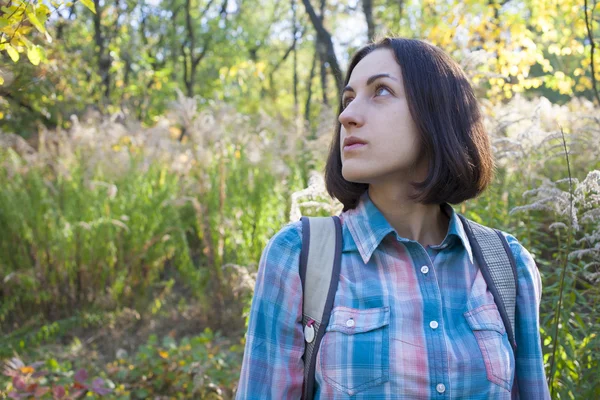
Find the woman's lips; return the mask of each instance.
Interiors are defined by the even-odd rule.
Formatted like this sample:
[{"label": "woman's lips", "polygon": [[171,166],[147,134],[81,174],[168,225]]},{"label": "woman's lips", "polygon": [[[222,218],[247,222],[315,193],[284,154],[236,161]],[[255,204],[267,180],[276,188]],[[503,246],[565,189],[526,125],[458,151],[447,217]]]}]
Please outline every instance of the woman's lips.
[{"label": "woman's lips", "polygon": [[355,144],[351,144],[353,145],[346,146],[343,148],[344,152],[359,149],[364,146],[366,146],[366,144],[362,143],[357,143]]}]

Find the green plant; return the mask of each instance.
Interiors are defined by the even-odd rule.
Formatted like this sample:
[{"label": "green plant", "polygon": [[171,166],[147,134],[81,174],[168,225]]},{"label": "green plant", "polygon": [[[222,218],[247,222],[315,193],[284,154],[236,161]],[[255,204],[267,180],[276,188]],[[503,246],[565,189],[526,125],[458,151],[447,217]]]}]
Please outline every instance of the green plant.
[{"label": "green plant", "polygon": [[[54,360],[47,362],[37,362],[27,365],[18,357],[14,357],[6,362],[2,374],[12,379],[8,385],[8,396],[13,399],[26,399],[30,398],[43,399],[76,399],[84,396],[88,393],[93,393],[102,396],[107,395],[112,392],[111,388],[106,387],[104,378],[97,378],[90,382],[88,372],[84,369],[80,369],[76,372],[68,371],[61,371]],[[54,366],[53,370],[41,369],[42,366],[50,367]]]}]

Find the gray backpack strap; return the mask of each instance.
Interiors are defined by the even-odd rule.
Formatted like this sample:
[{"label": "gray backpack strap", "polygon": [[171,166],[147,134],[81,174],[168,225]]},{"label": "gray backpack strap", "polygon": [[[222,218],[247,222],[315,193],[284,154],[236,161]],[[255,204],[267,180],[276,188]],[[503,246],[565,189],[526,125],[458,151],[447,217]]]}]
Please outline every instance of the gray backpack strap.
[{"label": "gray backpack strap", "polygon": [[302,282],[303,298],[303,323],[305,340],[304,365],[304,379],[302,400],[313,400],[315,377],[316,354],[328,324],[339,279],[341,265],[342,237],[341,220],[336,216],[331,217],[302,217],[302,249],[300,257],[300,277]]},{"label": "gray backpack strap", "polygon": [[473,251],[473,255],[481,270],[484,278],[499,310],[503,322],[508,333],[508,337],[514,351],[518,347],[514,336],[515,328],[515,312],[517,293],[517,275],[515,259],[503,234],[499,231],[476,223],[458,214],[463,224]]}]

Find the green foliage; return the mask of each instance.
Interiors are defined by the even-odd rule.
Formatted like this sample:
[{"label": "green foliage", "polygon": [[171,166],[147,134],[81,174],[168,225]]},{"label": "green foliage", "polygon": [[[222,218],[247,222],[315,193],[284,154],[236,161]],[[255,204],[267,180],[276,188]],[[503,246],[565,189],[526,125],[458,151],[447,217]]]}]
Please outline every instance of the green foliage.
[{"label": "green foliage", "polygon": [[9,397],[15,399],[25,398],[48,399],[74,399],[93,394],[100,396],[104,396],[112,392],[112,382],[106,382],[101,377],[90,381],[88,373],[85,369],[80,369],[76,372],[70,370],[69,366],[61,366],[56,360],[51,358],[45,361],[40,361],[27,365],[19,357],[14,357],[4,363],[3,376],[10,378],[5,384],[0,377],[0,384],[5,387]]},{"label": "green foliage", "polygon": [[[191,282],[197,282],[196,273],[191,267],[184,233],[187,227],[180,219],[179,209],[166,203],[178,189],[179,179],[158,166],[151,166],[145,175],[126,175],[112,183],[103,182],[102,171],[95,172],[88,182],[84,177],[84,170],[76,167],[70,170],[68,176],[55,175],[51,166],[42,166],[17,175],[6,169],[0,170],[0,181],[4,187],[0,194],[4,206],[0,212],[1,225],[8,228],[0,241],[0,248],[4,258],[3,265],[4,284],[3,296],[13,299],[12,304],[3,304],[1,318],[6,323],[40,314],[49,320],[57,319],[93,304],[105,303],[117,306],[132,305],[134,301],[148,302],[148,292],[157,281],[166,260],[172,260],[181,274]],[[25,168],[15,153],[9,150],[1,155],[2,161],[12,163],[13,168]]]},{"label": "green foliage", "polygon": [[[66,141],[61,131],[44,133],[38,152],[15,152],[10,146],[0,151],[0,198],[5,206],[0,211],[0,224],[7,227],[0,240],[2,297],[9,300],[0,305],[3,340],[0,346],[0,356],[7,356],[16,350],[21,352],[65,337],[69,331],[79,327],[92,328],[110,324],[108,316],[126,307],[158,315],[165,299],[175,289],[199,301],[205,319],[216,330],[227,326],[233,333],[243,328],[243,310],[250,299],[257,262],[265,243],[288,218],[290,192],[303,186],[301,167],[294,164],[295,145],[284,138],[273,139],[282,126],[265,116],[254,121],[230,111],[214,109],[211,113],[199,114],[182,103],[173,112],[173,119],[182,114],[182,123],[189,123],[186,137],[179,143],[180,130],[174,126],[144,130],[139,127],[129,131],[119,124],[103,125],[102,132],[109,131],[110,135],[93,134],[94,126],[76,123]],[[196,121],[211,121],[223,134],[198,130]],[[252,129],[259,130],[264,140],[249,142]],[[214,147],[214,153],[207,152],[203,142]],[[238,138],[236,130],[245,132]]]},{"label": "green foliage", "polygon": [[[20,54],[26,52],[29,62],[35,66],[39,65],[41,61],[48,62],[47,55],[44,47],[36,44],[28,37],[34,28],[39,34],[43,34],[48,43],[52,43],[52,38],[46,27],[47,22],[52,13],[48,5],[41,2],[35,2],[19,0],[15,0],[2,7],[0,17],[0,49],[5,51],[13,62],[16,63],[20,60]],[[60,8],[64,5],[72,5],[72,2],[63,2],[52,0],[49,4],[56,9]],[[94,3],[90,0],[80,0],[91,12],[96,13]],[[4,84],[4,78],[0,75],[0,86]]]},{"label": "green foliage", "polygon": [[199,398],[216,399],[231,398],[241,366],[243,347],[224,338],[207,328],[201,335],[191,338],[185,338],[178,342],[167,335],[160,341],[155,335],[151,336],[146,344],[140,347],[133,357],[126,359],[118,359],[107,365],[108,376],[117,386],[115,393],[119,398],[143,399],[161,395],[179,399],[186,398]]},{"label": "green foliage", "polygon": [[[335,104],[337,95],[329,65],[315,52],[317,36],[299,2],[286,3],[269,0],[254,0],[231,4],[222,9],[219,3],[202,0],[183,0],[129,3],[105,2],[98,11],[91,0],[79,2],[33,2],[17,0],[0,9],[0,59],[8,61],[0,69],[0,118],[5,124],[3,129],[27,137],[37,130],[37,122],[53,129],[58,126],[68,128],[71,114],[82,115],[89,107],[108,113],[123,111],[150,125],[167,109],[176,89],[208,99],[219,99],[235,105],[241,112],[254,113],[260,109],[292,120],[306,113],[311,125],[325,102]],[[461,62],[480,93],[491,100],[503,101],[521,93],[531,96],[541,93],[554,101],[566,101],[573,96],[594,97],[593,80],[600,81],[598,56],[592,65],[590,36],[597,43],[600,32],[598,17],[600,3],[588,1],[589,34],[581,5],[573,0],[562,1],[559,6],[548,0],[522,2],[516,5],[509,2],[453,1],[442,2],[428,1],[373,2],[373,23],[377,34],[390,33],[427,40],[439,46]],[[349,55],[368,40],[363,32],[354,28],[349,32],[347,27],[365,19],[360,7],[346,7],[340,2],[325,2],[325,25],[340,46],[338,54],[343,69]],[[296,27],[297,36],[294,42],[292,25]]]},{"label": "green foliage", "polygon": [[[600,290],[595,282],[598,271],[597,234],[600,229],[600,220],[597,216],[600,188],[600,164],[593,143],[595,139],[590,133],[597,129],[597,123],[587,124],[582,116],[573,115],[563,121],[564,129],[572,133],[565,135],[564,144],[559,132],[545,134],[534,143],[529,143],[540,122],[534,117],[530,126],[518,126],[524,132],[513,138],[509,132],[496,140],[499,168],[493,186],[481,196],[462,205],[462,211],[470,218],[513,234],[533,254],[542,277],[542,302],[540,308],[541,335],[547,377],[551,385],[552,397],[558,399],[597,398],[600,394],[600,382],[597,377],[600,370],[600,359],[595,356],[600,348],[600,320],[596,306],[600,298]],[[510,156],[502,152],[502,147],[510,148],[513,152]],[[565,146],[568,150],[569,160],[565,157]],[[554,111],[559,115],[564,109]],[[528,113],[526,108],[521,114]]]},{"label": "green foliage", "polygon": [[[93,57],[90,25],[72,23],[68,46],[52,49],[62,71],[28,91],[16,91],[10,95],[37,110],[46,110],[56,125],[68,126],[68,131],[39,129],[37,149],[29,148],[23,140],[4,146],[5,133],[0,138],[0,283],[0,334],[0,358],[9,357],[16,351],[33,359],[55,359],[52,349],[38,358],[32,356],[51,342],[63,340],[79,328],[98,329],[113,325],[114,315],[127,307],[164,319],[170,293],[195,299],[211,330],[238,336],[249,308],[258,259],[268,239],[285,224],[303,215],[331,215],[337,211],[319,180],[328,149],[332,118],[314,121],[310,136],[290,117],[274,118],[259,110],[293,110],[289,75],[279,71],[280,81],[262,82],[276,56],[264,54],[270,61],[249,60],[226,46],[217,47],[210,56],[220,58],[224,65],[202,64],[203,82],[195,90],[232,101],[233,106],[207,100],[212,96],[188,98],[180,94],[171,102],[178,77],[176,63],[161,65],[152,49],[162,43],[162,57],[178,56],[176,26],[143,45],[128,25],[123,23],[109,45],[114,64],[114,86],[107,110],[132,110],[105,118],[64,118],[82,104],[97,104],[102,94],[97,88],[101,80],[78,65]],[[598,273],[598,255],[573,252],[593,249],[589,241],[599,229],[598,221],[582,201],[593,197],[577,182],[583,182],[590,171],[600,169],[597,141],[597,109],[577,97],[561,108],[546,101],[526,102],[518,95],[510,104],[483,102],[497,154],[497,176],[491,188],[477,198],[458,207],[470,218],[513,234],[534,256],[542,274],[544,300],[541,306],[542,341],[548,375],[555,398],[600,397],[598,293],[593,276]],[[154,336],[132,357],[121,357],[98,372],[113,386],[115,398],[144,398],[156,395],[227,398],[236,386],[243,341],[230,348],[225,339],[209,330],[200,336],[181,340],[168,336],[160,342]],[[579,229],[574,228],[564,203],[570,197],[562,145],[552,133],[560,124],[565,130],[569,149],[574,155],[570,162],[578,207],[576,212]],[[217,41],[234,38],[243,43],[262,36],[261,31],[222,32]],[[17,112],[10,106],[12,127],[20,127],[34,119],[29,112]],[[13,81],[25,85],[38,70],[28,64]],[[162,14],[147,16],[147,28],[160,30]],[[545,191],[557,196],[545,202],[546,208],[533,207]],[[299,55],[304,64],[312,61],[305,42]],[[312,117],[329,109],[321,104],[308,111]],[[279,103],[260,104],[269,95]],[[237,113],[236,107],[252,111],[249,115]],[[431,31],[445,41],[444,30]],[[455,23],[436,16],[431,21]],[[74,105],[62,116],[60,107]],[[61,373],[72,374],[72,368],[66,365]],[[78,383],[71,380],[60,383],[64,387]],[[14,382],[2,385],[13,391]],[[515,114],[514,121],[500,120]],[[510,60],[502,60],[510,72]]]},{"label": "green foliage", "polygon": [[[180,399],[186,398],[221,399],[232,398],[236,380],[239,375],[243,353],[243,346],[232,342],[207,328],[200,335],[178,341],[169,336],[160,339],[154,334],[132,356],[124,355],[105,365],[100,373],[103,378],[89,379],[86,368],[81,368],[75,372],[73,363],[66,361],[62,362],[47,356],[45,360],[26,365],[17,356],[5,362],[4,378],[0,378],[0,388],[5,389],[9,396],[22,395],[14,398],[65,398],[74,399],[82,396],[111,399],[144,399],[159,396]],[[97,369],[97,365],[90,368]]]}]

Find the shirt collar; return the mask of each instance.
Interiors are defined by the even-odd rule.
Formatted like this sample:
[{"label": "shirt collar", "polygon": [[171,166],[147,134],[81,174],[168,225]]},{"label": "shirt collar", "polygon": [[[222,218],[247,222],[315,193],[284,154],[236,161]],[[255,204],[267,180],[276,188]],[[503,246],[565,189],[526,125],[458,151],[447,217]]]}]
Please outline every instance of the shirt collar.
[{"label": "shirt collar", "polygon": [[[368,263],[373,253],[382,241],[392,231],[400,242],[407,242],[411,240],[399,236],[395,230],[389,223],[381,212],[370,199],[367,190],[362,194],[356,207],[342,213],[343,225],[343,251],[347,251],[358,250],[365,264]],[[473,262],[472,250],[467,235],[461,222],[453,208],[447,202],[439,205],[445,213],[450,216],[450,221],[448,231],[444,239],[440,245],[430,247],[433,249],[441,249],[452,246],[456,243],[462,243],[472,264]]]}]

